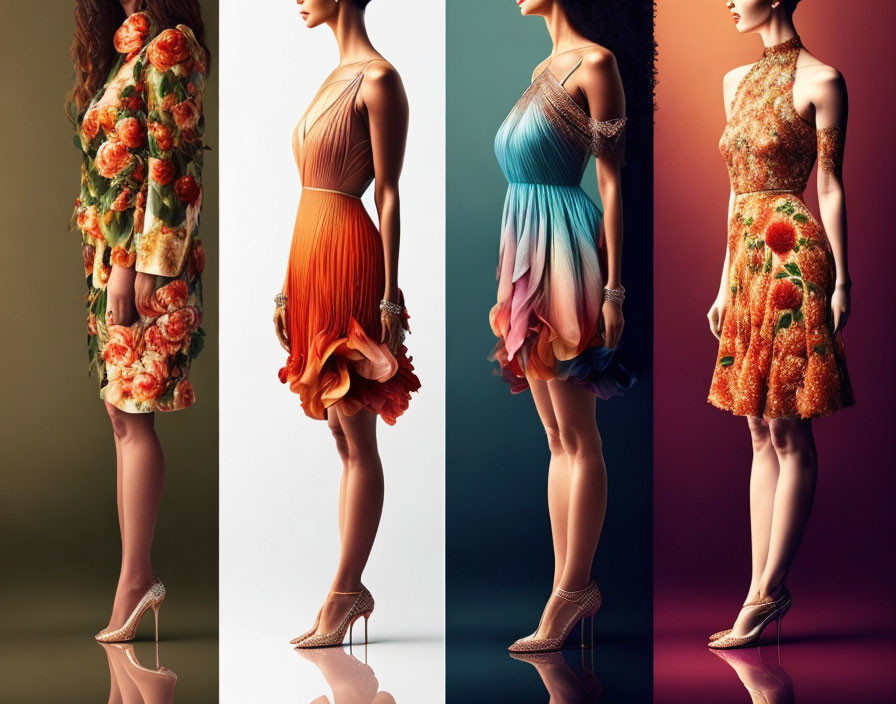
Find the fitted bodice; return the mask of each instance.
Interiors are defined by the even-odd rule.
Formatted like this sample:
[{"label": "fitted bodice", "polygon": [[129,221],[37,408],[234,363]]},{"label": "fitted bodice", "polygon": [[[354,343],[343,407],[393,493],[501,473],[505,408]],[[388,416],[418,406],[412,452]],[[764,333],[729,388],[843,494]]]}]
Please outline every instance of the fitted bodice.
[{"label": "fitted bodice", "polygon": [[595,120],[585,113],[550,70],[545,69],[530,85],[501,126],[495,140],[496,155],[503,172],[509,183],[544,184],[566,186],[578,186],[581,182],[590,154],[598,155],[604,150],[612,150],[621,161],[624,150],[624,132],[625,118],[602,122]]},{"label": "fitted bodice", "polygon": [[731,115],[720,142],[720,149],[727,164],[732,187],[737,194],[761,191],[778,190],[802,193],[805,189],[818,153],[818,139],[815,129],[798,114],[793,101],[793,91],[797,62],[802,46],[799,36],[765,49],[762,56],[741,81],[732,104]]},{"label": "fitted bodice", "polygon": [[346,84],[334,97],[327,89],[332,83],[322,87],[295,128],[293,135],[293,150],[303,187],[338,191],[360,197],[375,178],[368,122],[359,94],[364,75],[363,70],[348,81],[342,81]]}]

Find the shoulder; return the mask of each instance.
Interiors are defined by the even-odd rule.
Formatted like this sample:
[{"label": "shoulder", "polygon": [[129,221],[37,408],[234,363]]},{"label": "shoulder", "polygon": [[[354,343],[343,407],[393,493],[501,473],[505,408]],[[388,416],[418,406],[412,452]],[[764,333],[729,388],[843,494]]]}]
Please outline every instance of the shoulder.
[{"label": "shoulder", "polygon": [[615,79],[618,75],[618,67],[615,55],[609,50],[604,47],[595,44],[594,46],[586,50],[582,57],[582,65],[580,69],[584,78],[588,80],[592,80],[596,81],[610,79]]},{"label": "shoulder", "polygon": [[726,73],[723,78],[723,88],[726,93],[733,93],[740,82],[753,67],[756,64],[752,63],[734,68]]},{"label": "shoulder", "polygon": [[394,66],[384,59],[377,59],[370,63],[364,70],[362,86],[362,91],[364,102],[374,106],[387,104],[392,101],[406,99],[403,85],[400,75]]},{"label": "shoulder", "polygon": [[846,83],[842,74],[836,68],[819,62],[815,61],[802,66],[798,66],[797,80],[805,84],[808,89],[815,95],[837,97],[846,93]]}]

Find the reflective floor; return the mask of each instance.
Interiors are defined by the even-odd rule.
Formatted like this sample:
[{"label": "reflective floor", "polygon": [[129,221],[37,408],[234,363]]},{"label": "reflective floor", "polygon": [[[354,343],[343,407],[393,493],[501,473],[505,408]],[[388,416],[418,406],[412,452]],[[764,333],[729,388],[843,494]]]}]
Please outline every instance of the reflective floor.
[{"label": "reflective floor", "polygon": [[688,614],[688,620],[660,613],[655,648],[655,701],[662,704],[728,704],[891,704],[896,701],[896,641],[891,627],[885,622],[889,615],[886,607],[838,609],[836,602],[819,601],[811,605],[798,604],[783,622],[781,642],[777,641],[774,627],[769,627],[760,647],[718,652],[706,648],[706,636],[718,628],[718,608],[679,608],[677,614]]},{"label": "reflective floor", "polygon": [[216,610],[205,600],[178,593],[160,611],[160,643],[154,642],[152,613],[141,623],[136,642],[104,645],[96,642],[92,635],[104,625],[106,590],[97,589],[96,596],[79,597],[66,593],[9,596],[6,603],[4,623],[0,625],[0,701],[21,704],[63,702],[94,704],[204,704],[218,701],[218,649],[215,631]]}]

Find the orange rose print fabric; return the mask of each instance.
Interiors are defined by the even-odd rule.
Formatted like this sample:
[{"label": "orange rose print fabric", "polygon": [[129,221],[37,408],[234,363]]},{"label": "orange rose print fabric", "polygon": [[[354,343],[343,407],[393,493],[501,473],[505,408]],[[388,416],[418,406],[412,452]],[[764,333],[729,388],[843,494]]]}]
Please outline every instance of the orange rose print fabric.
[{"label": "orange rose print fabric", "polygon": [[735,414],[771,418],[811,418],[828,414],[854,403],[841,336],[833,332],[829,305],[835,282],[835,268],[829,242],[822,227],[801,199],[817,157],[820,168],[839,175],[842,169],[843,147],[840,130],[817,130],[798,115],[793,103],[794,72],[802,45],[798,36],[767,49],[739,86],[729,121],[719,146],[727,162],[735,200],[728,234],[730,303],[725,310],[718,356],[708,401]]},{"label": "orange rose print fabric", "polygon": [[[193,405],[195,398],[189,379],[190,364],[203,347],[201,273],[204,267],[204,251],[197,234],[202,197],[203,130],[202,101],[206,72],[204,53],[190,29],[183,25],[158,32],[146,12],[129,15],[112,40],[119,57],[106,82],[77,121],[76,145],[83,153],[80,194],[76,201],[74,221],[80,231],[87,288],[89,370],[98,372],[101,397],[122,410],[135,413],[178,410]],[[157,276],[152,314],[144,314],[130,326],[114,320],[106,310],[106,285],[113,266],[135,267],[137,271]]]},{"label": "orange rose print fabric", "polygon": [[[348,415],[364,410],[380,415],[390,426],[408,408],[412,393],[421,387],[404,344],[395,355],[382,342],[379,304],[385,287],[385,267],[382,237],[359,199],[375,177],[367,115],[358,97],[364,75],[363,70],[349,80],[331,82],[322,87],[293,132],[293,150],[303,186],[296,218],[286,277],[287,313],[290,353],[278,378],[300,397],[303,410],[310,418],[326,419],[328,408],[336,405]],[[407,313],[402,323],[407,330]]]}]

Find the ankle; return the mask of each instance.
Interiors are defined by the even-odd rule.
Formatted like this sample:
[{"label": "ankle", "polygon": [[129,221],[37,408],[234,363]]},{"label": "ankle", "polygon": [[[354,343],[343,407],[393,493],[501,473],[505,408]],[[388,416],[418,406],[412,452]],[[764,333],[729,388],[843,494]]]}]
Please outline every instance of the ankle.
[{"label": "ankle", "polygon": [[118,583],[120,588],[133,589],[147,588],[152,584],[154,574],[151,568],[147,569],[132,569],[122,570],[120,574]]}]

